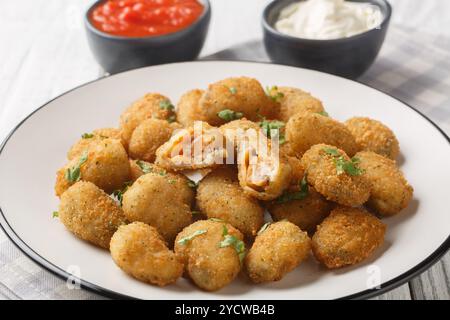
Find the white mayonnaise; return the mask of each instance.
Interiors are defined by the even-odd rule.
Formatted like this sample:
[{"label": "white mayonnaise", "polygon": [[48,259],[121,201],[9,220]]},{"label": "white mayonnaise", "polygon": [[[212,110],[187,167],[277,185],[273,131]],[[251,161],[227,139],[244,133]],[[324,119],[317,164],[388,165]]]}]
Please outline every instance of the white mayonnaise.
[{"label": "white mayonnaise", "polygon": [[280,32],[292,36],[302,38],[322,40],[344,38],[359,34],[379,26],[383,20],[383,16],[379,7],[368,3],[357,2],[353,2],[342,0],[308,0],[294,3],[281,10],[279,18],[274,27]]}]

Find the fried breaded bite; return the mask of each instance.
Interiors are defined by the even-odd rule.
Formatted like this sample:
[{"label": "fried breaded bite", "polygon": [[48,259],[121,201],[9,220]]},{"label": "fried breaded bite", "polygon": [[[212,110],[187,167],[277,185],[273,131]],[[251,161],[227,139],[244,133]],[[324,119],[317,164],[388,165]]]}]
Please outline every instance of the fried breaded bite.
[{"label": "fried breaded bite", "polygon": [[295,155],[293,151],[289,142],[286,142],[281,145],[280,146],[280,156],[285,158],[289,164],[291,168],[291,175],[290,184],[293,185],[298,185],[298,183],[304,176],[305,171],[301,163],[301,159]]},{"label": "fried breaded bite", "polygon": [[286,139],[290,142],[292,150],[297,156],[301,157],[308,149],[314,145],[322,143],[332,145],[344,150],[349,156],[352,156],[359,151],[359,147],[354,137],[345,125],[335,120],[317,113],[299,113],[291,117],[286,125]]},{"label": "fried breaded bite", "polygon": [[304,113],[308,112],[313,113],[321,113],[325,111],[321,101],[313,96],[309,93],[297,88],[287,87],[278,87],[277,92],[281,93],[280,98],[278,101],[280,104],[280,109],[278,114],[276,118],[282,121],[286,122],[294,115],[300,113]]},{"label": "fried breaded bite", "polygon": [[266,204],[266,206],[274,221],[288,220],[296,225],[301,229],[308,232],[309,235],[313,235],[316,230],[317,225],[321,223],[329,214],[334,205],[317,192],[310,185],[304,195],[301,194],[299,189],[287,191],[285,195]]},{"label": "fried breaded bite", "polygon": [[264,223],[264,210],[260,205],[257,200],[245,194],[239,184],[235,168],[229,166],[225,166],[216,169],[200,181],[197,191],[197,206],[203,214],[210,218],[217,218],[228,222],[248,237],[254,236]]},{"label": "fried breaded bite", "polygon": [[130,181],[134,182],[135,181],[141,176],[147,173],[153,172],[164,172],[165,170],[158,166],[154,164],[145,161],[139,160],[135,160],[129,159],[130,165]]},{"label": "fried breaded bite", "polygon": [[69,163],[58,171],[55,187],[55,192],[58,197],[71,185],[80,180],[88,181],[93,183],[109,194],[114,191],[122,188],[125,183],[130,180],[130,168],[128,156],[120,140],[108,138],[100,139],[94,138],[87,146],[85,150],[76,157],[69,161]]},{"label": "fried breaded bite", "polygon": [[245,255],[245,245],[243,241],[243,236],[239,231],[229,224],[217,221],[207,220],[200,220],[186,227],[183,231],[179,233],[175,241],[175,252],[185,264],[185,270],[190,279],[200,288],[207,291],[215,291],[224,287],[233,281],[241,270],[241,261]]},{"label": "fried breaded bite", "polygon": [[195,89],[185,93],[180,99],[178,103],[176,112],[177,116],[177,121],[185,127],[189,127],[193,125],[195,121],[203,121],[203,118],[200,112],[199,102],[205,90]]},{"label": "fried breaded bite", "polygon": [[141,176],[127,189],[123,196],[123,208],[125,215],[129,221],[138,221],[154,226],[170,245],[178,233],[186,226],[192,222],[191,206],[194,199],[194,191],[188,184],[189,180],[182,175],[168,172],[161,168],[159,168]]},{"label": "fried breaded bite", "polygon": [[[253,121],[258,121],[260,116],[268,118],[273,118],[278,111],[279,105],[272,100],[265,92],[262,86],[256,79],[245,77],[229,78],[217,82],[210,85],[200,100],[200,109],[203,119],[211,125],[220,125],[235,119],[244,117]],[[229,110],[230,116],[224,116],[219,112]]]},{"label": "fried breaded bite", "polygon": [[346,121],[345,124],[355,138],[357,142],[361,147],[363,151],[371,151],[391,159],[395,160],[399,154],[400,150],[399,147],[399,143],[393,131],[379,121],[368,118],[360,117],[355,117]]},{"label": "fried breaded bite", "polygon": [[285,275],[293,270],[304,260],[308,257],[311,249],[310,240],[306,232],[304,232],[297,226],[287,221],[279,221],[281,222],[271,223],[265,230],[261,230],[254,242],[245,260],[246,271],[253,282],[257,283],[281,280]]},{"label": "fried breaded bite", "polygon": [[176,171],[185,170],[193,170],[207,168],[211,168],[219,166],[225,162],[226,155],[226,144],[225,139],[219,129],[211,126],[204,122],[195,122],[195,126],[179,130],[165,143],[157,150],[155,163],[163,168]]},{"label": "fried breaded bite", "polygon": [[386,227],[380,220],[363,210],[358,208],[338,207],[331,212],[330,216],[325,219],[319,226],[312,239],[312,248],[316,259],[328,268],[333,269],[355,264],[360,262],[372,255],[375,250],[383,244]]},{"label": "fried breaded bite", "polygon": [[170,123],[166,120],[152,119],[147,119],[137,126],[130,139],[128,147],[129,156],[134,159],[138,159],[150,162],[154,162],[156,158],[156,150],[163,144],[169,140],[175,130],[181,127],[176,123]]},{"label": "fried breaded bite", "polygon": [[80,156],[89,146],[93,141],[101,140],[107,138],[117,139],[121,141],[121,133],[120,129],[112,128],[103,128],[94,130],[90,133],[84,133],[81,138],[81,139],[76,142],[71,148],[67,154],[67,158],[70,160]]},{"label": "fried breaded bite", "polygon": [[146,119],[154,118],[164,120],[171,122],[175,121],[176,117],[173,104],[171,103],[170,99],[160,94],[154,93],[149,93],[135,102],[124,111],[120,117],[120,124],[122,132],[122,139],[127,146],[135,129],[135,128]]},{"label": "fried breaded bite", "polygon": [[116,202],[104,192],[92,183],[90,182],[79,181],[70,187],[62,194],[58,212],[59,218],[68,230],[80,238],[102,248],[108,249],[111,238],[119,226],[126,223],[126,219],[122,210]]},{"label": "fried breaded bite", "polygon": [[[291,179],[291,174],[292,170],[286,158],[275,152],[270,140],[266,138],[261,138],[261,133],[256,137],[246,136],[246,138],[239,143],[238,150],[238,176],[240,184],[245,193],[258,199],[267,201],[277,198],[289,186]],[[261,143],[262,140],[266,142]]]},{"label": "fried breaded bite", "polygon": [[359,168],[357,162],[349,158],[345,152],[334,146],[323,144],[319,144],[310,148],[302,157],[301,162],[304,168],[308,183],[312,185],[315,189],[327,199],[338,203],[342,205],[353,206],[360,206],[368,200],[370,193],[370,184],[365,175],[365,172]]},{"label": "fried breaded bite", "polygon": [[359,159],[359,166],[365,171],[365,175],[371,184],[371,188],[370,197],[367,205],[383,216],[391,216],[397,214],[403,209],[407,207],[413,195],[413,189],[408,183],[394,161],[373,152],[367,151],[356,153],[355,157]]},{"label": "fried breaded bite", "polygon": [[135,222],[130,224],[121,226],[113,236],[110,243],[110,249],[112,257],[117,266],[121,268],[124,272],[141,281],[160,286],[164,286],[173,283],[182,276],[184,267],[173,251],[169,250],[165,241],[159,234],[155,228],[140,222]]}]

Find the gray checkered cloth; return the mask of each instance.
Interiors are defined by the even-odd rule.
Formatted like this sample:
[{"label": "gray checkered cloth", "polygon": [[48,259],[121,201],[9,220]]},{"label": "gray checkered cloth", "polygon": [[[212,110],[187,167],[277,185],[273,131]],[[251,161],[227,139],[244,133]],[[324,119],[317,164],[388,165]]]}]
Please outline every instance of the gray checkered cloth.
[{"label": "gray checkered cloth", "polygon": [[[376,62],[359,81],[379,89],[400,99],[411,105],[427,115],[450,134],[450,39],[425,34],[412,30],[396,27],[392,27],[388,34],[386,41]],[[101,299],[102,297],[85,290],[68,289],[66,282],[60,279],[38,266],[18,250],[10,240],[0,230],[0,299]],[[269,61],[261,41],[254,41],[219,52],[202,59],[209,60],[236,60]]]}]

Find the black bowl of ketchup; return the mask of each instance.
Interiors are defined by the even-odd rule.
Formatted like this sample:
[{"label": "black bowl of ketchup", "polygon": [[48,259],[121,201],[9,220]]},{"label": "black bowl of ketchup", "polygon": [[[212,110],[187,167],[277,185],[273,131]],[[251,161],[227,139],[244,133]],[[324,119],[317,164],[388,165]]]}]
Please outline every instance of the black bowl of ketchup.
[{"label": "black bowl of ketchup", "polygon": [[85,25],[87,32],[88,43],[96,59],[105,71],[111,74],[145,66],[173,62],[193,60],[197,58],[202,48],[208,31],[211,14],[210,4],[208,0],[102,0],[94,3],[87,11],[85,17]]}]

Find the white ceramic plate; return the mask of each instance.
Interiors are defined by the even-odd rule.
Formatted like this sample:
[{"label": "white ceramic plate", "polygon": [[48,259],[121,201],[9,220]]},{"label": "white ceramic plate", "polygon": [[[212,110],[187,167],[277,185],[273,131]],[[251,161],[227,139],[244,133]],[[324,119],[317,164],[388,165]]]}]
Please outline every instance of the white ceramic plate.
[{"label": "white ceramic plate", "polygon": [[[361,298],[378,294],[401,284],[431,265],[449,248],[449,236],[450,216],[449,212],[450,150],[449,139],[432,123],[412,108],[389,96],[359,83],[318,72],[285,66],[243,62],[219,62],[211,61],[170,64],[134,70],[89,83],[60,96],[37,110],[18,126],[0,148],[0,222],[9,237],[32,259],[61,277],[67,278],[70,271],[80,275],[82,286],[110,296],[152,299],[298,299]],[[52,218],[52,212],[57,209],[58,201],[53,192],[56,169],[65,163],[66,151],[82,134],[96,128],[118,125],[119,113],[133,101],[147,92],[161,92],[176,102],[181,94],[192,88],[205,88],[209,83],[228,77],[241,75],[255,77],[265,85],[283,85],[303,88],[323,100],[326,110],[334,117],[342,121],[353,116],[366,116],[380,120],[394,130],[400,142],[402,155],[399,162],[408,180],[415,188],[414,199],[406,210],[397,216],[384,220],[388,227],[385,244],[369,260],[355,266],[335,271],[328,271],[318,265],[312,258],[279,282],[256,286],[249,283],[242,277],[220,291],[212,293],[202,292],[183,278],[174,285],[162,288],[144,284],[129,277],[116,267],[108,253],[72,236],[57,219]],[[378,279],[382,283],[379,290],[370,289]]]}]

